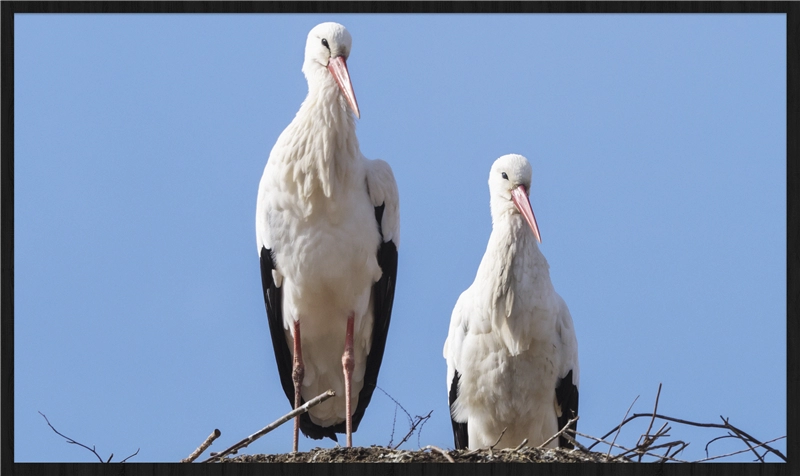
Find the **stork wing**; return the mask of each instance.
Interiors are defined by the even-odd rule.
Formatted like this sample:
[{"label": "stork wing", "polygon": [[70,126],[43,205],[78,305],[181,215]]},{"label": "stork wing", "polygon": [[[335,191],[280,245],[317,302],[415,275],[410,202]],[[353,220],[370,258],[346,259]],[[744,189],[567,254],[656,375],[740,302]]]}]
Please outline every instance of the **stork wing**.
[{"label": "stork wing", "polygon": [[[375,389],[383,357],[391,318],[397,273],[399,237],[399,196],[396,182],[389,164],[381,160],[369,160],[362,156],[366,170],[366,186],[371,201],[374,207],[375,217],[381,238],[381,243],[377,251],[377,260],[382,272],[381,278],[374,284],[372,290],[373,324],[371,343],[365,367],[364,384],[360,392],[357,406],[352,417],[353,431],[356,431]],[[345,431],[343,422],[341,432]]]},{"label": "stork wing", "polygon": [[468,421],[457,421],[455,414],[457,406],[456,401],[459,395],[459,385],[461,374],[459,369],[461,353],[461,347],[468,331],[469,319],[465,313],[469,307],[471,287],[460,296],[453,310],[447,339],[444,346],[443,353],[447,363],[448,400],[455,445],[455,449],[467,449],[469,444],[468,435]]},{"label": "stork wing", "polygon": [[[569,420],[578,415],[579,391],[579,367],[577,349],[577,341],[571,316],[565,302],[558,295],[559,305],[559,312],[557,326],[557,331],[560,337],[563,367],[560,372],[561,377],[556,387],[556,401],[559,408],[558,425],[559,430],[565,426]],[[573,448],[572,444],[565,437],[559,436],[559,446],[563,448]],[[570,426],[574,432],[577,428],[577,421]]]},{"label": "stork wing", "polygon": [[[373,325],[371,347],[367,357],[363,387],[359,394],[358,404],[353,415],[353,431],[357,430],[359,424],[370,401],[376,385],[383,356],[391,318],[397,273],[398,253],[395,242],[382,240],[377,256],[379,265],[382,271],[382,276],[373,286],[372,294],[373,312]],[[375,208],[375,215],[381,231],[381,224],[384,211],[384,205]]]},{"label": "stork wing", "polygon": [[462,423],[458,422],[453,418],[452,414],[455,402],[458,396],[458,390],[460,375],[457,369],[454,369],[454,374],[450,384],[448,395],[449,399],[449,406],[451,413],[451,421],[453,430],[455,449],[467,449],[469,444],[468,437],[468,423]]}]

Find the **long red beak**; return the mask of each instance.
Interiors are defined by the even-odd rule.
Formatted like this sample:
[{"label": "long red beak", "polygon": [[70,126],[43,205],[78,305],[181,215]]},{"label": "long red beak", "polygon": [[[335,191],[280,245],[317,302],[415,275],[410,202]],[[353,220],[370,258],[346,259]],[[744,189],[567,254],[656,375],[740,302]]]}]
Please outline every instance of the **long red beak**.
[{"label": "long red beak", "polygon": [[344,56],[337,56],[329,60],[328,69],[336,81],[342,93],[345,97],[349,105],[355,114],[357,118],[360,118],[360,113],[349,74]]},{"label": "long red beak", "polygon": [[541,243],[541,238],[537,222],[534,214],[524,185],[519,185],[512,190],[512,200],[516,207],[529,225],[539,243]]}]

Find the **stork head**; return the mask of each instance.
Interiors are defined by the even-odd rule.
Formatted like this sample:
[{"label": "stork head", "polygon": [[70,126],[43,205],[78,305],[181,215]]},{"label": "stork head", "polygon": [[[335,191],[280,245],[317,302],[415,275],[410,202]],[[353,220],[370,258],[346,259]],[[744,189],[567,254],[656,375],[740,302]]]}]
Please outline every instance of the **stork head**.
[{"label": "stork head", "polygon": [[311,88],[318,87],[320,82],[329,81],[333,79],[356,117],[360,117],[360,113],[348,71],[346,61],[350,53],[352,41],[351,35],[343,25],[333,22],[326,22],[316,26],[309,32],[305,50],[305,60],[302,68]]},{"label": "stork head", "polygon": [[490,197],[493,222],[508,214],[521,214],[528,224],[537,240],[541,243],[541,238],[535,216],[530,205],[529,195],[532,173],[531,166],[526,158],[517,154],[508,154],[497,159],[492,166],[489,179]]}]

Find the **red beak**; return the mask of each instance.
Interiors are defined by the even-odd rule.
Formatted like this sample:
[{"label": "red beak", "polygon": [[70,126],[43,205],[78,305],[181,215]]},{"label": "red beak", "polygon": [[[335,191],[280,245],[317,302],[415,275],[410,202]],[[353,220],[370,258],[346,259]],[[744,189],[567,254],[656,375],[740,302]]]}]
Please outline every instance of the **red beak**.
[{"label": "red beak", "polygon": [[328,69],[336,81],[342,93],[345,97],[350,107],[355,114],[357,118],[360,118],[360,114],[358,106],[344,56],[337,56],[329,60]]},{"label": "red beak", "polygon": [[532,210],[528,196],[524,185],[519,185],[512,190],[512,200],[518,210],[522,215],[530,227],[539,243],[541,243],[541,238],[535,216]]}]

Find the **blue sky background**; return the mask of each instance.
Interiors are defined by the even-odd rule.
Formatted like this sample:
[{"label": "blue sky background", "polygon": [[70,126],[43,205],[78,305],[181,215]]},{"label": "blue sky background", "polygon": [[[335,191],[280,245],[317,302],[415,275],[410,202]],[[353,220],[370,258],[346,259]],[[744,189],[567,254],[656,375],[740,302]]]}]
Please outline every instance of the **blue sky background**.
[{"label": "blue sky background", "polygon": [[[492,161],[509,152],[528,156],[534,172],[531,194],[554,284],[569,306],[576,325],[582,369],[579,431],[599,437],[619,423],[637,395],[633,412],[651,412],[659,382],[663,384],[658,412],[699,422],[719,422],[719,415],[762,441],[786,435],[786,15],[150,15],[16,14],[15,23],[15,461],[93,461],[96,457],[54,434],[37,411],[44,412],[59,431],[118,460],[141,448],[134,461],[176,461],[188,455],[216,427],[223,432],[211,450],[223,449],[291,410],[279,384],[264,308],[254,228],[257,187],[271,147],[297,111],[308,90],[301,69],[306,33],[322,20],[343,22],[354,38],[348,65],[362,114],[357,130],[363,154],[392,164],[401,194],[401,242],[395,308],[379,384],[413,415],[433,415],[404,448],[432,445],[452,448],[442,350],[453,305],[473,279],[491,230],[487,178]],[[377,390],[353,443],[388,445],[392,435],[396,404]],[[672,425],[671,437],[692,443],[679,458],[703,459],[705,443],[725,432]],[[279,453],[291,451],[290,423],[246,448],[247,453]],[[632,447],[649,421],[627,425],[616,442]],[[740,441],[721,440],[709,447],[711,456],[744,448]],[[405,415],[397,410],[394,444],[409,430]],[[334,443],[301,438],[301,451]],[[748,452],[726,461],[752,461]]]}]

